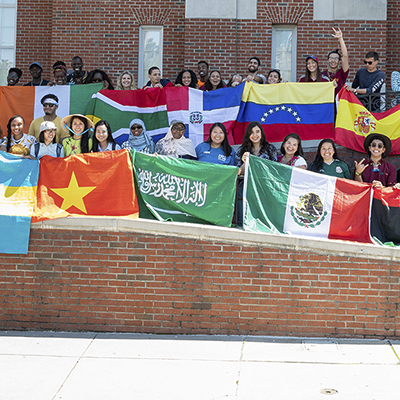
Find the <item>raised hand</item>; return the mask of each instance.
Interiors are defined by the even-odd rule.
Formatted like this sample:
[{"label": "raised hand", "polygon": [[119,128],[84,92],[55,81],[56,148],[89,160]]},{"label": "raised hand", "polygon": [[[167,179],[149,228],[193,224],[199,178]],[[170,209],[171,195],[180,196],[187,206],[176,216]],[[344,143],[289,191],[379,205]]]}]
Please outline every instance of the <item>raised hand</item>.
[{"label": "raised hand", "polygon": [[333,26],[332,28],[334,32],[332,35],[334,38],[341,39],[343,36],[341,31],[340,28],[335,29]]}]

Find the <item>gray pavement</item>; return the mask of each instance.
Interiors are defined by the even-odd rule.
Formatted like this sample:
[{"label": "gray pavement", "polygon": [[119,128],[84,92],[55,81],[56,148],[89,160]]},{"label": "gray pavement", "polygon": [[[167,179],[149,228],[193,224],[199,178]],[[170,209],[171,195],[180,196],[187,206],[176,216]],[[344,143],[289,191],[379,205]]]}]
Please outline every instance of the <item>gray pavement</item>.
[{"label": "gray pavement", "polygon": [[11,332],[0,332],[0,400],[92,400],[136,399],[145,400],[214,400],[218,399],[261,400],[315,400],[331,399],[338,400],[392,400],[400,398],[400,341],[378,340],[355,340],[238,336],[175,336],[159,335],[52,332]]}]

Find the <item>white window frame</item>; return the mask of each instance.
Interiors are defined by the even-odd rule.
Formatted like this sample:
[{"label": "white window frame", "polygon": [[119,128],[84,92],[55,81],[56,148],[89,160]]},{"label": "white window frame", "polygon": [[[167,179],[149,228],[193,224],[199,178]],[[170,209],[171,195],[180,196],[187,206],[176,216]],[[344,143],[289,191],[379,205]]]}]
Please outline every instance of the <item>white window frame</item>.
[{"label": "white window frame", "polygon": [[285,31],[292,30],[292,51],[291,70],[292,68],[291,74],[290,81],[296,82],[297,73],[296,69],[297,63],[297,25],[272,25],[272,38],[271,61],[271,68],[277,68],[276,63],[276,35],[278,31]]},{"label": "white window frame", "polygon": [[138,87],[141,88],[144,84],[141,83],[147,81],[147,74],[144,76],[143,66],[144,62],[144,37],[145,37],[144,33],[147,31],[160,31],[160,54],[159,65],[154,65],[159,68],[161,73],[161,78],[162,76],[163,45],[163,26],[157,26],[151,25],[149,26],[145,25],[139,27],[139,51],[138,74]]},{"label": "white window frame", "polygon": [[[0,44],[0,49],[6,49],[13,50],[14,54],[14,61],[12,65],[8,66],[5,72],[2,72],[5,70],[3,69],[0,70],[0,86],[4,86],[7,85],[7,79],[6,81],[8,71],[10,67],[15,67],[16,51],[16,45],[17,23],[17,0],[14,1],[16,2],[12,3],[0,3],[0,7],[1,9],[8,8],[14,8],[15,10],[14,31],[14,45],[12,46],[1,46]],[[0,61],[1,63],[1,58]]]}]

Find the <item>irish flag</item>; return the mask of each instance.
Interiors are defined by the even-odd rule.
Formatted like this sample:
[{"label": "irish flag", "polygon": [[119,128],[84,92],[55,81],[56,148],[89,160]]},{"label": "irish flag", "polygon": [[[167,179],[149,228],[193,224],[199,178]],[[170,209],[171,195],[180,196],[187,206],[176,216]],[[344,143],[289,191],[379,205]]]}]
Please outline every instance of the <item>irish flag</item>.
[{"label": "irish flag", "polygon": [[25,128],[24,132],[27,133],[32,120],[44,116],[43,107],[40,101],[45,94],[55,94],[59,100],[59,106],[56,113],[61,118],[74,113],[85,114],[89,103],[93,94],[101,90],[103,86],[100,84],[75,85],[53,86],[21,87],[0,87],[0,126],[5,128],[10,117],[17,114],[22,116],[25,121]]},{"label": "irish flag", "polygon": [[244,206],[244,221],[243,226],[245,230],[273,233],[354,241],[368,243],[372,243],[370,236],[370,215],[372,195],[371,185],[360,183],[354,181],[332,177],[292,167],[256,157],[250,156],[245,175],[243,200]]}]

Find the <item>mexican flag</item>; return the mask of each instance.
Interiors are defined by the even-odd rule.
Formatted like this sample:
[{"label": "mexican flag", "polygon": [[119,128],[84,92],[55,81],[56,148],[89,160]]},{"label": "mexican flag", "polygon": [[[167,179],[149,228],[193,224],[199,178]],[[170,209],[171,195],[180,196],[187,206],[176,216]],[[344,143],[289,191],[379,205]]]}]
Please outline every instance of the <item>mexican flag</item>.
[{"label": "mexican flag", "polygon": [[64,158],[56,158],[45,155],[40,161],[40,170],[35,211],[31,221],[35,222],[43,220],[66,217],[70,215],[111,216],[123,216],[131,218],[138,218],[138,208],[133,179],[131,157],[127,150],[120,150],[74,155]]},{"label": "mexican flag", "polygon": [[372,243],[369,226],[372,195],[371,185],[311,172],[256,157],[251,155],[246,166],[243,197],[244,209],[244,221],[243,226],[245,230],[321,238],[338,239],[368,243]]},{"label": "mexican flag", "polygon": [[155,218],[161,221],[192,222],[190,223],[213,224],[223,226],[231,226],[234,207],[237,167],[207,163],[164,156],[147,155],[132,150],[132,156],[139,196],[147,208]]},{"label": "mexican flag", "polygon": [[[40,101],[45,94],[53,94],[57,96],[59,100],[59,105],[56,114],[62,118],[68,115],[77,113],[82,114],[86,114],[87,107],[91,100],[92,95],[102,89],[102,83],[97,84],[77,85],[22,87],[0,87],[0,126],[5,128],[10,117],[14,115],[21,115],[25,121],[25,133],[27,133],[31,122],[35,119],[44,116],[43,107]],[[4,130],[3,134],[7,134]]]}]

